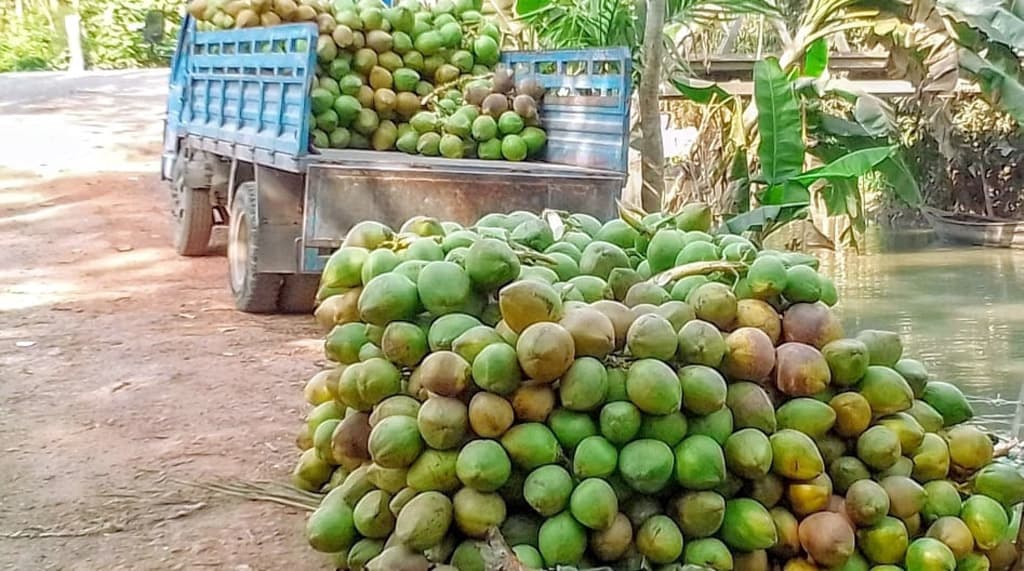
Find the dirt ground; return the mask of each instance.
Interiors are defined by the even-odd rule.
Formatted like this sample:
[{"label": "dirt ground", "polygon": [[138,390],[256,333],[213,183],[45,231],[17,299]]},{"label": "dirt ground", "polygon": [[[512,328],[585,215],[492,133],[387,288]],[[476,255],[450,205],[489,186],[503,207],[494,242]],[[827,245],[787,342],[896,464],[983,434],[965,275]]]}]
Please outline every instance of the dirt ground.
[{"label": "dirt ground", "polygon": [[158,175],[166,75],[158,71],[113,74],[0,76],[0,491],[0,569],[233,569],[322,569],[327,563],[304,544],[302,512],[292,508],[209,493],[182,482],[286,480],[298,452],[293,441],[305,409],[300,389],[322,357],[311,317],[256,316],[235,312],[229,298],[224,257],[179,258],[171,247],[167,190]]}]

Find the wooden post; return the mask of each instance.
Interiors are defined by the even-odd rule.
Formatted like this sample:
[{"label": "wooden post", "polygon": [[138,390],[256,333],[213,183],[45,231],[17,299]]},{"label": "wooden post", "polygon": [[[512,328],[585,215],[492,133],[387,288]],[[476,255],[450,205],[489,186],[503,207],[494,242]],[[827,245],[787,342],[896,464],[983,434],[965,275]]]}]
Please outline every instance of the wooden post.
[{"label": "wooden post", "polygon": [[80,27],[81,17],[77,13],[65,16],[64,21],[68,48],[70,57],[68,70],[71,72],[81,72],[85,70],[84,56],[82,49]]},{"label": "wooden post", "polygon": [[981,161],[980,177],[982,186],[985,212],[986,217],[995,217],[991,192],[992,190],[987,178],[988,172],[987,162],[984,155],[984,150],[982,150]]}]

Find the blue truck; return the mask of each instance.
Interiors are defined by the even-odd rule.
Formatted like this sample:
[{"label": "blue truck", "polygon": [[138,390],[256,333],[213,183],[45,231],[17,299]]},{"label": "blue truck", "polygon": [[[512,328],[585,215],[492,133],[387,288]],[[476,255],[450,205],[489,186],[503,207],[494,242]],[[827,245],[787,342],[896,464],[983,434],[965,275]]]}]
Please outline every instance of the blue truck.
[{"label": "blue truck", "polygon": [[310,150],[310,93],[316,70],[317,26],[308,23],[222,31],[198,31],[193,20],[187,17],[178,36],[171,71],[161,166],[162,178],[170,182],[175,248],[184,256],[207,255],[213,226],[227,226],[229,284],[237,308],[250,313],[305,312],[312,308],[319,275],[328,256],[339,246],[348,229],[361,220],[374,219],[396,228],[405,220],[419,214],[468,224],[488,212],[554,209],[586,212],[605,219],[612,215],[626,176],[631,62],[627,48],[588,50],[504,53],[501,60],[515,71],[516,80],[532,76],[548,91],[541,107],[541,120],[549,139],[539,161],[514,162],[418,156],[394,151]]}]

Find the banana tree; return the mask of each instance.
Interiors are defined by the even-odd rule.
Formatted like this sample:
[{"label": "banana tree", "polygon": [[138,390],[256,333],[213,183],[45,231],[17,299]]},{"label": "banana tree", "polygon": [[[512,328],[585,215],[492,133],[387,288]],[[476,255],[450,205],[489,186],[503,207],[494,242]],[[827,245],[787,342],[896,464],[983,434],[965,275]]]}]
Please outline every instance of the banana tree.
[{"label": "banana tree", "polygon": [[990,104],[1011,114],[1020,124],[1024,125],[1024,72],[1018,54],[1024,53],[1024,12],[1015,0],[908,0],[903,2],[883,2],[883,8],[870,30],[869,39],[886,47],[890,55],[890,69],[918,86],[920,92],[944,93],[954,87],[958,76],[974,81]]},{"label": "banana tree", "polygon": [[[814,64],[827,49],[827,39],[846,32],[865,32],[869,43],[882,43],[890,53],[889,71],[919,87],[942,85],[952,89],[959,72],[976,81],[988,99],[1012,114],[1024,125],[1024,70],[1017,55],[1024,52],[1024,12],[1015,0],[810,0],[793,28],[787,25],[784,19],[765,12],[783,48],[778,55],[780,67],[787,72],[801,70],[808,75],[815,75],[805,66]],[[750,130],[758,118],[756,108],[752,104],[745,109],[744,126]]]},{"label": "banana tree", "polygon": [[[822,117],[829,117],[830,127],[835,130],[840,126],[876,142],[883,139],[870,137],[875,117],[866,110],[851,120],[824,114],[813,107],[817,99],[798,97],[798,91],[806,91],[811,82],[790,77],[774,57],[756,63],[754,67],[754,101],[757,111],[757,171],[748,175],[742,170],[747,165],[734,162],[735,178],[743,183],[743,194],[736,200],[740,213],[725,220],[724,229],[734,233],[751,232],[761,240],[789,223],[807,217],[813,198],[821,199],[829,216],[844,216],[852,222],[843,237],[855,242],[856,232],[863,230],[865,223],[863,199],[858,183],[861,177],[873,171],[880,171],[890,179],[898,178],[885,172],[887,164],[895,167],[894,172],[899,173],[902,162],[894,144],[864,145],[854,149],[813,139],[810,146],[805,139],[809,116],[816,122],[810,130],[820,129]],[[919,203],[920,197],[916,182],[911,178],[897,180],[900,195],[909,202]],[[818,158],[822,165],[805,171],[808,153]],[[742,201],[750,196],[756,198],[758,206],[746,212]]]},{"label": "banana tree", "polygon": [[958,46],[959,67],[973,78],[991,103],[1013,115],[1024,126],[1024,74],[1018,54],[1024,51],[1024,21],[1021,8],[1015,1],[998,2],[975,0],[938,0],[937,10],[952,24],[953,40]]}]

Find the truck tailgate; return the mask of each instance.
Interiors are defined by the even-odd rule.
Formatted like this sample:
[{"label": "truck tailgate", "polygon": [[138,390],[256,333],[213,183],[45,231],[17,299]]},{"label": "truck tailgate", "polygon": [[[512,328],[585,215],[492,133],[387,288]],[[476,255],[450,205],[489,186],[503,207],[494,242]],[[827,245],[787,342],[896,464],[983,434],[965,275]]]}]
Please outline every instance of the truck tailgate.
[{"label": "truck tailgate", "polygon": [[324,152],[308,164],[305,206],[303,272],[319,271],[327,257],[341,242],[349,228],[363,220],[377,220],[395,229],[412,216],[428,214],[441,220],[449,220],[468,225],[486,213],[522,210],[538,211],[547,208],[585,212],[601,218],[609,218],[615,214],[615,200],[624,183],[624,175],[618,172],[537,162],[488,161],[472,159],[451,159],[402,154],[344,150]]}]

